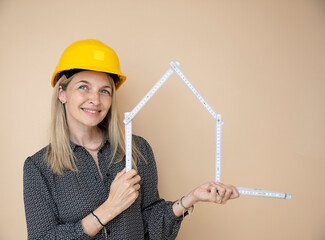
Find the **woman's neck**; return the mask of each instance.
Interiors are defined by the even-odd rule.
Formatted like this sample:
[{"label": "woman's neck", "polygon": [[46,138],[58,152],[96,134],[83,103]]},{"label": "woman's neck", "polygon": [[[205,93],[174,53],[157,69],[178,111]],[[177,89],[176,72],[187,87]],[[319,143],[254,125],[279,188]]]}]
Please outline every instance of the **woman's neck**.
[{"label": "woman's neck", "polygon": [[96,150],[100,147],[103,141],[103,134],[101,130],[97,127],[92,127],[94,128],[89,128],[76,131],[72,131],[69,128],[70,132],[69,136],[71,141],[86,148],[86,149],[95,151]]}]

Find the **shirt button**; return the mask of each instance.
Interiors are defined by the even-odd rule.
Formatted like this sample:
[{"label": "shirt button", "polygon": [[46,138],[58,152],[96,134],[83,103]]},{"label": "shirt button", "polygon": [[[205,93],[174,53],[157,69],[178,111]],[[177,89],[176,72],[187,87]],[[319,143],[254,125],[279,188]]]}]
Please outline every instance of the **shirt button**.
[{"label": "shirt button", "polygon": [[107,178],[110,174],[108,173],[106,173]]}]

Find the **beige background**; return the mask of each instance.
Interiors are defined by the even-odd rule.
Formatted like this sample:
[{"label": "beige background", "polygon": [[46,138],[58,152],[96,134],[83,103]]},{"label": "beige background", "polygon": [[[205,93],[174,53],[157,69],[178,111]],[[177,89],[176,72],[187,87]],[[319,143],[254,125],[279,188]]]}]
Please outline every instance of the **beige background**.
[{"label": "beige background", "polygon": [[[51,94],[50,77],[63,50],[72,42],[80,39],[93,38],[101,40],[116,50],[120,58],[122,70],[128,77],[127,82],[117,91],[121,113],[132,109],[169,67],[169,62],[175,60],[181,62],[181,68],[215,111],[222,114],[224,120],[222,150],[222,181],[242,187],[258,188],[293,193],[293,200],[284,200],[248,197],[244,196],[224,206],[200,203],[196,205],[194,214],[183,222],[177,239],[185,240],[208,239],[275,239],[316,240],[325,239],[324,175],[325,163],[325,112],[324,108],[325,74],[325,2],[320,0],[230,0],[164,1],[58,0],[54,1],[34,0],[0,0],[0,39],[1,123],[1,147],[0,176],[1,198],[0,239],[12,240],[27,239],[22,190],[22,169],[25,158],[47,144]],[[161,196],[169,200],[176,200],[196,186],[214,178],[215,130],[214,122],[181,81],[174,75],[141,111],[134,121],[134,133],[145,137],[153,147],[159,170],[159,185]]]}]

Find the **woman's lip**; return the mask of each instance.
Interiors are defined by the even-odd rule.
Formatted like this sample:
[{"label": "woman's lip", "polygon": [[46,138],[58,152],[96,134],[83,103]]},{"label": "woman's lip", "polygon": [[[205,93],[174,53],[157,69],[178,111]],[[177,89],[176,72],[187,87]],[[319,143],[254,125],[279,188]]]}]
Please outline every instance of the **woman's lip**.
[{"label": "woman's lip", "polygon": [[101,111],[102,110],[93,109],[85,108],[81,108],[83,111],[87,113],[92,115],[96,115],[100,113]]}]

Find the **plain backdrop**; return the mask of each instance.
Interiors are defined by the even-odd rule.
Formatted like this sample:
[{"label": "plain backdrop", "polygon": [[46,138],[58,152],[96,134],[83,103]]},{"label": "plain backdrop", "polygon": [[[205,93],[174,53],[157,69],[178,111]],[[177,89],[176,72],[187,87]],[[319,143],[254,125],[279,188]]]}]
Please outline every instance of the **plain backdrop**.
[{"label": "plain backdrop", "polygon": [[[222,133],[222,182],[242,187],[255,188],[292,193],[292,200],[284,200],[243,196],[224,205],[198,203],[191,217],[184,220],[177,239],[183,240],[210,239],[234,240],[239,239],[273,239],[318,240],[325,239],[324,175],[325,163],[325,112],[324,107],[325,93],[325,2],[321,0],[167,0],[163,1],[125,0],[54,0],[0,0],[0,87],[1,118],[0,204],[1,208],[0,229],[0,239],[14,240],[27,238],[23,199],[23,166],[25,159],[47,144],[52,90],[50,78],[64,49],[74,41],[91,38],[100,40],[115,49],[120,59],[122,72],[127,75],[127,80],[117,93],[121,115],[131,110],[168,69],[170,61],[180,61],[181,69],[215,111],[221,114],[224,122]],[[200,184],[214,179],[215,135],[215,122],[178,77],[173,75],[133,120],[133,133],[145,137],[153,147],[158,167],[160,196],[168,200],[176,200]]]}]

